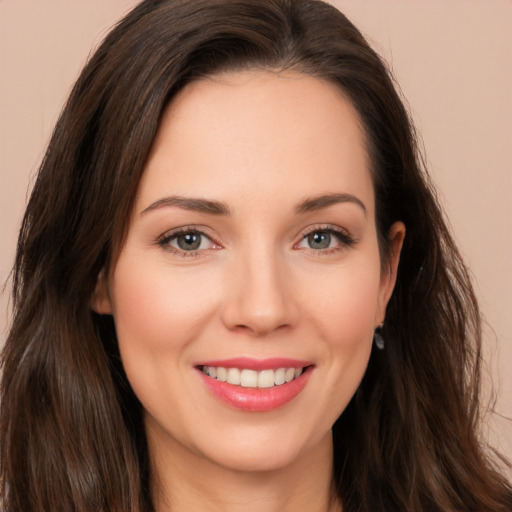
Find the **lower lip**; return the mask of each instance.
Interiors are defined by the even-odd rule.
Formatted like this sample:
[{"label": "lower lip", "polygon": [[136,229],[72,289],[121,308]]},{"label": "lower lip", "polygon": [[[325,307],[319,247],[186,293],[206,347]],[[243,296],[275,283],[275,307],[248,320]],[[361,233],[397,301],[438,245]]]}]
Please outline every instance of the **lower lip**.
[{"label": "lower lip", "polygon": [[262,412],[269,411],[280,408],[291,401],[303,390],[307,383],[314,367],[308,367],[299,377],[287,383],[269,388],[245,388],[241,386],[230,384],[210,377],[199,371],[200,375],[208,389],[219,399],[226,404],[240,410],[254,412]]}]

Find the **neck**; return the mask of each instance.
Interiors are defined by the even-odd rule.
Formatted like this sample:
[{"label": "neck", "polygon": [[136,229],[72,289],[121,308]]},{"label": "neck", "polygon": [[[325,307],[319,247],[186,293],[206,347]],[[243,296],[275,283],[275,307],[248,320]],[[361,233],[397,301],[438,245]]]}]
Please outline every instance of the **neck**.
[{"label": "neck", "polygon": [[332,489],[332,437],[328,436],[286,466],[264,471],[245,471],[223,467],[197,454],[192,453],[178,443],[169,440],[165,448],[158,442],[158,450],[152,450],[151,436],[148,437],[152,468],[152,493],[156,512],[188,512],[193,509],[205,512],[252,512],[264,510],[268,512],[294,512],[298,510],[308,510],[308,512],[339,512],[342,508]]}]

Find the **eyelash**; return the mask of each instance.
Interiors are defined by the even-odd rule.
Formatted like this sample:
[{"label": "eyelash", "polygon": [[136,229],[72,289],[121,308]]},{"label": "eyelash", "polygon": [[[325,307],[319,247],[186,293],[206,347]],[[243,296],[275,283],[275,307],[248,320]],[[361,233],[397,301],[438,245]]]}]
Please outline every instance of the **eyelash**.
[{"label": "eyelash", "polygon": [[197,256],[205,249],[189,250],[191,251],[181,250],[170,245],[171,242],[181,236],[194,234],[207,239],[211,243],[217,246],[216,249],[221,247],[221,245],[213,239],[213,238],[197,228],[189,227],[185,227],[163,235],[162,237],[158,239],[157,244],[165,250],[182,257],[192,257]]},{"label": "eyelash", "polygon": [[[328,254],[349,248],[358,242],[348,232],[337,227],[322,225],[318,225],[310,228],[302,233],[300,240],[293,245],[294,249],[299,249],[299,245],[311,235],[315,233],[325,233],[334,236],[340,242],[339,246],[322,249],[303,248],[311,253],[317,255]],[[206,249],[186,250],[181,250],[170,245],[171,242],[181,236],[191,234],[206,238],[211,243],[215,245],[215,249],[223,247],[211,237],[199,229],[191,227],[185,227],[165,234],[157,240],[157,244],[165,250],[182,257],[191,257],[198,256]]]},{"label": "eyelash", "polygon": [[346,230],[330,225],[316,225],[309,228],[302,233],[300,241],[293,245],[295,248],[310,236],[315,233],[325,233],[334,236],[340,244],[337,246],[323,249],[303,248],[312,254],[319,256],[322,255],[329,254],[345,250],[353,246],[357,243],[357,240],[350,235]]}]

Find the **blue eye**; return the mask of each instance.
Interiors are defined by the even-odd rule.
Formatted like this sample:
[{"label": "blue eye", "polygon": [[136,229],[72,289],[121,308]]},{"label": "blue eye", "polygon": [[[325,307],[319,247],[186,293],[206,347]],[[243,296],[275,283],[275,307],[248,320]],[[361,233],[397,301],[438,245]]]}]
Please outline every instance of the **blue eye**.
[{"label": "blue eye", "polygon": [[331,237],[332,239],[331,233],[324,231],[315,231],[315,232],[308,234],[306,238],[308,244],[310,248],[315,249],[328,249],[331,245]]},{"label": "blue eye", "polygon": [[192,233],[181,234],[183,235],[176,236],[174,240],[179,248],[186,251],[193,250],[197,250],[201,247],[202,241],[202,235],[196,233]]},{"label": "blue eye", "polygon": [[354,240],[346,233],[332,228],[317,228],[305,234],[301,240],[296,246],[298,248],[303,248],[318,251],[347,247],[354,244]]},{"label": "blue eye", "polygon": [[192,253],[198,251],[217,247],[215,243],[206,235],[200,231],[192,230],[181,230],[181,231],[173,233],[163,238],[159,241],[159,245],[170,250],[177,252],[188,252]]}]

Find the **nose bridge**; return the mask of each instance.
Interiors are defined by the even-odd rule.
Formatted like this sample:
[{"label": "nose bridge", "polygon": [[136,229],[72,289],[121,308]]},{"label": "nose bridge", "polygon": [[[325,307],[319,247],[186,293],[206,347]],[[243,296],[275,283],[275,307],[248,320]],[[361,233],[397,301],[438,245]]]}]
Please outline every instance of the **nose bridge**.
[{"label": "nose bridge", "polygon": [[297,314],[291,291],[292,283],[287,277],[288,273],[286,258],[270,241],[259,241],[261,242],[248,244],[238,256],[236,262],[230,270],[230,291],[224,313],[224,319],[229,328],[244,328],[253,334],[260,335],[268,333],[280,327],[292,325],[296,320]]}]

